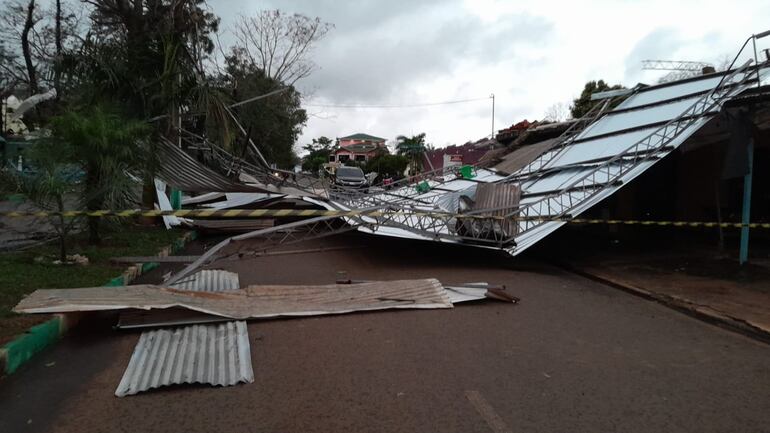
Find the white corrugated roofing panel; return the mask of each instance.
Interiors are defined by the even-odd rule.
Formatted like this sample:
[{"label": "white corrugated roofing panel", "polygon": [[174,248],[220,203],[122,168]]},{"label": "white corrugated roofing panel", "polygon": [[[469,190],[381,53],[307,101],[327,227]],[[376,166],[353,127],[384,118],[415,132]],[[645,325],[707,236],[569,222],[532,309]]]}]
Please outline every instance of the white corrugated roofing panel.
[{"label": "white corrugated roofing panel", "polygon": [[249,341],[245,322],[238,321],[214,325],[196,325],[143,332],[132,355],[127,368],[115,392],[116,396],[121,397],[134,394],[151,389],[174,384],[193,383],[209,384],[217,386],[228,386],[243,382],[252,383],[254,378],[251,362]]},{"label": "white corrugated roofing panel", "polygon": [[[234,385],[240,382],[254,382],[248,336],[245,321],[230,321],[225,323],[208,325],[196,324],[182,327],[158,329],[142,333],[115,394],[120,397],[167,385],[187,383],[203,383],[222,386]],[[170,286],[181,290],[211,292],[226,292],[240,289],[238,273],[221,270],[202,270]],[[128,324],[148,322],[147,316],[152,317],[152,311],[130,311],[121,315],[121,322]]]}]

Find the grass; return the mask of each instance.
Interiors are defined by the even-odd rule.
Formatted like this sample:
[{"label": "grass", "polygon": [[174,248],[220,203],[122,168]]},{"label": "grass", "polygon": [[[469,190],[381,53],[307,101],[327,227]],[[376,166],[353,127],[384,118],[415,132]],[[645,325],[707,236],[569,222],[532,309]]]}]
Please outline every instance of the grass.
[{"label": "grass", "polygon": [[[108,280],[121,274],[127,265],[112,264],[108,259],[119,256],[139,256],[154,255],[162,248],[172,243],[181,236],[182,232],[158,227],[148,227],[132,225],[123,225],[103,230],[102,244],[98,246],[87,245],[85,234],[72,236],[68,244],[68,254],[80,254],[88,257],[90,263],[86,266],[68,265],[52,265],[52,261],[58,259],[58,246],[55,242],[24,251],[0,254],[0,341],[25,329],[24,327],[35,320],[15,314],[11,310],[25,295],[37,289],[103,286]],[[45,258],[42,262],[35,261],[39,257]]]}]

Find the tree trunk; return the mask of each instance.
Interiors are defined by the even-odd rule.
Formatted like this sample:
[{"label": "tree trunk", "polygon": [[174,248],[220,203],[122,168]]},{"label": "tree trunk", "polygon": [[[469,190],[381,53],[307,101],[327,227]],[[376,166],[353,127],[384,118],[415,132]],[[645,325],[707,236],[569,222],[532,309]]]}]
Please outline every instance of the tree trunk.
[{"label": "tree trunk", "polygon": [[29,88],[29,96],[31,96],[38,93],[38,86],[35,67],[32,61],[32,57],[29,39],[29,34],[35,24],[34,20],[35,0],[30,0],[28,5],[26,18],[23,30],[21,36],[21,42],[23,55],[27,71]]},{"label": "tree trunk", "polygon": [[101,241],[99,233],[99,229],[100,217],[93,217],[89,216],[88,219],[89,239],[89,243],[93,245],[100,245]]},{"label": "tree trunk", "polygon": [[60,85],[61,83],[61,75],[62,49],[62,41],[61,22],[62,18],[61,13],[61,0],[56,0],[55,30],[55,37],[56,55],[54,65],[54,87],[57,91],[57,95],[56,99],[59,100],[61,93]]},{"label": "tree trunk", "polygon": [[59,218],[59,225],[58,232],[60,244],[60,260],[64,263],[66,260],[67,253],[66,244],[66,236],[67,232],[66,219],[62,214],[64,211],[64,207],[63,200],[61,196],[57,196],[57,202],[58,210],[60,213]]},{"label": "tree trunk", "polygon": [[[156,193],[152,174],[146,174],[143,182],[142,195],[142,209],[149,210],[154,209],[155,197]],[[140,218],[140,223],[145,226],[152,226],[156,224],[157,218],[144,216]]]},{"label": "tree trunk", "polygon": [[[98,167],[91,165],[86,170],[85,188],[86,196],[86,209],[89,211],[99,211],[103,204],[99,198],[98,193],[100,182],[98,172]],[[89,216],[87,219],[89,232],[89,243],[93,245],[98,245],[100,242],[99,229],[99,217],[93,217]]]}]

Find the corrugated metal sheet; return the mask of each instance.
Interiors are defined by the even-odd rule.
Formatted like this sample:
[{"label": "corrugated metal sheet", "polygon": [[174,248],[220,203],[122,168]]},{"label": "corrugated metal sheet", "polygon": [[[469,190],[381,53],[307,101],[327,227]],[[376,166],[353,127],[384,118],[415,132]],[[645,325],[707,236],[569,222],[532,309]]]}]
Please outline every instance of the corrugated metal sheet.
[{"label": "corrugated metal sheet", "polygon": [[[485,215],[489,215],[502,217],[514,211],[519,203],[521,192],[519,185],[514,184],[494,183],[485,183],[477,185],[475,196],[475,200],[471,212],[476,211],[481,211],[495,209],[484,213]],[[467,230],[476,234],[476,238],[486,233],[497,232],[499,237],[507,237],[512,236],[516,233],[517,225],[512,219],[502,221],[498,221],[471,219],[466,219],[463,223]]]},{"label": "corrugated metal sheet", "polygon": [[274,219],[258,219],[238,220],[234,219],[212,220],[194,220],[188,224],[191,228],[204,232],[231,233],[240,233],[253,231],[272,227],[276,224]]},{"label": "corrugated metal sheet", "polygon": [[293,285],[250,286],[242,290],[227,292],[195,292],[149,285],[68,289],[50,289],[38,290],[22,300],[13,311],[23,313],[41,313],[135,309],[164,309],[177,307],[199,312],[235,319],[317,315],[388,309],[405,309],[452,308],[451,304],[441,284],[435,279],[376,282],[352,285],[327,285],[315,286]]},{"label": "corrugated metal sheet", "polygon": [[212,203],[204,204],[203,207],[218,209],[221,209],[247,208],[247,206],[259,203],[259,206],[263,206],[267,204],[285,197],[285,195],[277,194],[255,193],[225,193],[226,200],[218,201]]},{"label": "corrugated metal sheet", "polygon": [[[128,329],[167,326],[174,326],[218,322],[230,320],[220,316],[216,316],[192,311],[185,309],[168,308],[161,310],[129,310],[121,312],[116,327],[122,329]],[[169,286],[176,289],[204,292],[222,292],[240,290],[238,273],[221,270],[202,270]]]},{"label": "corrugated metal sheet", "polygon": [[116,396],[121,397],[168,385],[190,383],[210,384],[220,386],[228,386],[243,382],[250,383],[254,381],[246,323],[242,321],[232,322],[216,325],[196,325],[173,329],[162,329],[143,333],[132,355],[127,368],[115,392]]},{"label": "corrugated metal sheet", "polygon": [[517,149],[503,157],[501,162],[494,166],[495,169],[505,173],[513,173],[527,165],[555,144],[557,139],[554,138],[527,145]]},{"label": "corrugated metal sheet", "polygon": [[157,147],[161,162],[158,176],[171,185],[179,189],[190,192],[267,192],[266,190],[233,181],[203,165],[184,151],[168,141],[161,140]]},{"label": "corrugated metal sheet", "polygon": [[[148,331],[142,333],[115,395],[122,397],[162,386],[186,383],[207,383],[213,385],[227,386],[242,382],[253,382],[248,335],[245,322],[230,321],[216,325],[203,325],[202,323],[226,320],[220,317],[171,308],[152,311],[131,311],[122,313],[118,323],[118,328],[133,328],[147,326],[193,324],[189,326]],[[238,274],[222,270],[203,270],[171,286],[177,289],[199,292],[226,292],[240,289]]]},{"label": "corrugated metal sheet", "polygon": [[239,275],[233,272],[222,270],[202,270],[169,286],[170,287],[184,290],[204,292],[218,292],[240,290],[239,279]]}]

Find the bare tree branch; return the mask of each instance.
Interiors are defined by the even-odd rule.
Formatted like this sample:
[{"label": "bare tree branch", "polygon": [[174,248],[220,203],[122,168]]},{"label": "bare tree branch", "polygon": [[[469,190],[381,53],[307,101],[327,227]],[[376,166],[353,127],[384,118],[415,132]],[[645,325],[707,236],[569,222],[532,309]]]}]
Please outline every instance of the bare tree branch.
[{"label": "bare tree branch", "polygon": [[24,27],[21,36],[21,45],[28,77],[29,91],[29,95],[31,96],[38,93],[38,86],[36,73],[36,69],[33,63],[31,50],[29,40],[29,34],[36,22],[34,18],[35,6],[35,0],[30,0],[27,7],[27,12]]},{"label": "bare tree branch", "polygon": [[237,42],[233,50],[240,50],[253,64],[264,72],[266,76],[290,85],[310,75],[315,69],[315,64],[307,58],[316,44],[333,28],[332,24],[323,22],[318,18],[312,19],[301,14],[287,15],[278,10],[260,11],[256,16],[241,16],[237,21],[234,32]]}]

